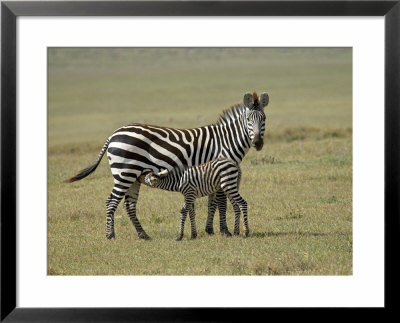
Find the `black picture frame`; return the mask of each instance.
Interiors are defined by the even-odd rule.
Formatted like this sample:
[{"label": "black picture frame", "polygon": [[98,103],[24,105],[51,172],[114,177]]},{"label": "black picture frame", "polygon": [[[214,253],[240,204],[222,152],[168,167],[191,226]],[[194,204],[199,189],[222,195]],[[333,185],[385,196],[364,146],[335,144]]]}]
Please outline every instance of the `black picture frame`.
[{"label": "black picture frame", "polygon": [[155,308],[20,308],[16,307],[17,292],[16,287],[16,160],[16,43],[17,39],[16,20],[18,16],[384,16],[385,24],[385,206],[385,310],[394,310],[396,305],[396,295],[390,291],[397,291],[399,279],[395,264],[398,254],[400,221],[399,216],[400,197],[399,190],[400,171],[399,127],[400,93],[400,1],[269,1],[94,1],[63,2],[51,1],[41,2],[7,1],[1,2],[1,287],[1,321],[10,322],[83,322],[87,321],[106,322],[149,321],[159,322],[214,321],[236,321],[243,315],[255,318],[263,309],[240,309],[218,308],[211,309]]}]

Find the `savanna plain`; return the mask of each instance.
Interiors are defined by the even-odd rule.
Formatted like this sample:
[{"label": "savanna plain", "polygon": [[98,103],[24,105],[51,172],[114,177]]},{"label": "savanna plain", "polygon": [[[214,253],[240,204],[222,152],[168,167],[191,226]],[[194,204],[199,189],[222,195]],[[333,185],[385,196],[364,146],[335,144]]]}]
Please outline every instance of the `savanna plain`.
[{"label": "savanna plain", "polygon": [[[78,48],[48,48],[48,275],[352,275],[352,53],[350,48]],[[115,214],[116,241],[109,241],[105,235],[105,202],[114,184],[105,156],[95,172],[82,180],[69,184],[62,182],[94,161],[108,136],[117,128],[132,123],[142,123],[181,128],[190,128],[214,123],[223,110],[242,100],[244,92],[268,92],[271,100],[265,111],[267,117],[264,146],[261,151],[250,150],[240,165],[243,171],[240,193],[248,203],[250,234],[248,238],[222,236],[219,232],[218,211],[214,220],[214,236],[208,236],[205,232],[207,213],[207,198],[197,199],[196,206],[197,239],[190,241],[190,222],[187,218],[184,239],[179,242],[175,241],[179,228],[179,212],[183,204],[183,195],[142,186],[137,207],[137,216],[152,240],[140,240],[121,203]],[[229,229],[233,233],[234,213],[228,201],[227,220]]]}]

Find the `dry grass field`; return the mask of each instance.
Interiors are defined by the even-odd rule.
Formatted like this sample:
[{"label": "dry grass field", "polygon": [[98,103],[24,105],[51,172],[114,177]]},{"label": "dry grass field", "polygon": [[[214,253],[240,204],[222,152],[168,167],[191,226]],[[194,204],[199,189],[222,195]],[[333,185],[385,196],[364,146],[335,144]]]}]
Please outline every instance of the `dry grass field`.
[{"label": "dry grass field", "polygon": [[[48,275],[352,275],[352,53],[350,48],[162,48],[49,48],[48,56]],[[142,187],[137,209],[140,221],[152,240],[144,241],[139,239],[121,204],[117,209],[115,223],[116,241],[108,241],[105,236],[105,201],[114,185],[106,157],[95,172],[83,180],[69,184],[62,182],[94,161],[108,136],[118,127],[136,122],[183,128],[196,127],[215,122],[222,110],[241,100],[246,91],[268,92],[271,104],[266,108],[267,128],[263,151],[251,149],[242,163],[241,195],[248,201],[250,237],[223,237],[219,233],[219,218],[217,214],[214,222],[215,236],[208,236],[204,231],[207,214],[207,198],[198,199],[196,205],[198,238],[190,241],[190,226],[187,220],[185,236],[182,242],[175,241],[179,226],[179,214],[183,201],[181,194]],[[233,208],[228,204],[228,227],[233,232]]]}]

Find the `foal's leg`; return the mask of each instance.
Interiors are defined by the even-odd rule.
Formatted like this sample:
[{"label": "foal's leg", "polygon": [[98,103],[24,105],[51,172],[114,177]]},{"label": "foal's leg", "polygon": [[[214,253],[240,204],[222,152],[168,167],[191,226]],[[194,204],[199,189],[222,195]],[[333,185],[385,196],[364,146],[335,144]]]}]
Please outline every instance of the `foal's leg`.
[{"label": "foal's leg", "polygon": [[[187,189],[183,191],[184,197],[184,205],[181,211],[181,215],[180,230],[179,234],[176,240],[178,241],[182,240],[184,233],[184,225],[188,212],[190,212],[190,214],[192,225],[192,236],[193,238],[193,232],[196,236],[197,234],[195,231],[194,212],[194,208],[195,194],[192,190],[188,189]],[[194,232],[193,230],[193,225],[194,227]]]},{"label": "foal's leg", "polygon": [[[249,233],[248,219],[247,216],[247,203],[240,195],[236,190],[232,190],[228,192],[226,192],[230,199],[232,201],[239,206],[240,210],[243,215],[243,222],[244,232],[243,237],[247,237]],[[235,217],[235,232],[236,230],[236,226],[239,227],[239,219],[236,223],[236,215]]]},{"label": "foal's leg", "polygon": [[216,202],[219,210],[220,220],[220,230],[221,234],[228,236],[232,236],[228,229],[226,221],[227,198],[226,193],[225,195],[224,191],[221,190],[217,192],[216,197]]},{"label": "foal's leg", "polygon": [[248,216],[247,206],[247,202],[239,195],[240,196],[236,199],[236,203],[239,205],[242,215],[243,213],[243,226],[244,230],[243,237],[247,237],[249,235]]},{"label": "foal's leg", "polygon": [[234,229],[234,235],[239,235],[240,231],[239,227],[240,223],[240,213],[241,211],[239,206],[235,201],[230,198],[230,201],[233,207],[235,216]]},{"label": "foal's leg", "polygon": [[194,204],[192,204],[189,210],[189,214],[191,222],[191,239],[195,239],[197,236],[196,226],[195,219],[195,213]]},{"label": "foal's leg", "polygon": [[226,209],[227,205],[226,196],[223,191],[218,191],[213,199],[209,198],[208,207],[208,215],[206,227],[206,231],[209,235],[214,234],[213,225],[213,221],[216,209],[217,206],[219,210],[220,220],[220,232],[225,235],[232,236],[228,229],[226,222]]},{"label": "foal's leg", "polygon": [[208,198],[208,214],[206,226],[205,230],[209,235],[213,235],[214,234],[213,225],[213,218],[217,207],[216,198],[216,194],[210,194]]},{"label": "foal's leg", "polygon": [[190,207],[185,201],[185,203],[181,211],[180,222],[180,229],[177,239],[176,237],[176,241],[178,241],[182,240],[184,233],[184,227],[185,221]]},{"label": "foal's leg", "polygon": [[136,205],[138,200],[139,192],[141,184],[140,185],[139,181],[135,181],[131,186],[126,194],[125,199],[124,205],[128,215],[137,232],[139,238],[147,240],[150,240],[151,238],[145,231],[142,227],[136,215]]}]

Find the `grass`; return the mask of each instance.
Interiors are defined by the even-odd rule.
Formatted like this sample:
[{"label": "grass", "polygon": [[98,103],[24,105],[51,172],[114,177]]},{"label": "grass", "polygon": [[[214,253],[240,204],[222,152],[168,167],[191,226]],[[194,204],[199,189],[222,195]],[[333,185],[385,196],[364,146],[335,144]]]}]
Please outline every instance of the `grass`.
[{"label": "grass", "polygon": [[[177,49],[169,48],[109,49],[49,48],[48,227],[48,275],[352,275],[352,100],[351,49],[339,48]],[[190,226],[187,221],[184,241],[175,242],[179,227],[179,213],[183,200],[180,194],[142,187],[137,210],[139,219],[152,240],[140,241],[121,204],[116,213],[116,241],[108,241],[105,237],[105,203],[114,183],[105,157],[95,173],[80,181],[70,184],[61,182],[90,164],[96,157],[107,137],[118,127],[134,122],[139,122],[178,127],[196,127],[214,122],[222,110],[241,100],[245,91],[268,91],[271,104],[266,108],[267,128],[264,149],[260,152],[251,150],[241,164],[243,172],[240,194],[248,201],[250,236],[246,239],[239,237],[227,238],[219,234],[219,218],[217,214],[214,222],[215,236],[208,236],[204,231],[207,213],[207,198],[198,199],[196,205],[198,239],[190,240]],[[233,231],[233,209],[228,205],[228,226]]]}]

